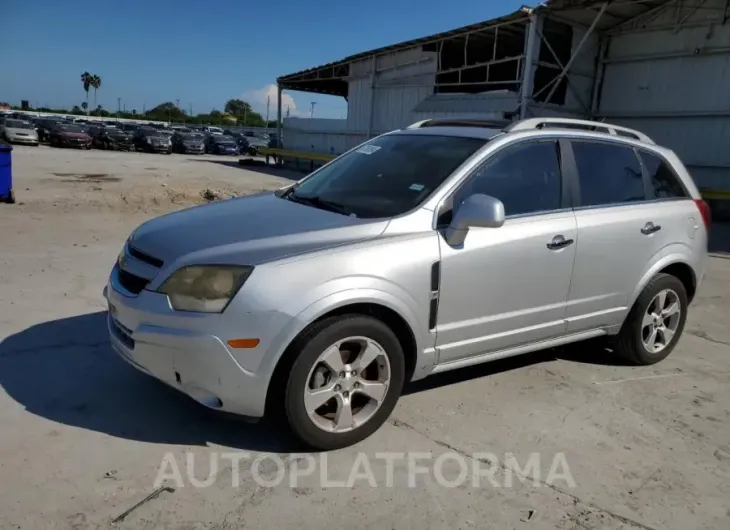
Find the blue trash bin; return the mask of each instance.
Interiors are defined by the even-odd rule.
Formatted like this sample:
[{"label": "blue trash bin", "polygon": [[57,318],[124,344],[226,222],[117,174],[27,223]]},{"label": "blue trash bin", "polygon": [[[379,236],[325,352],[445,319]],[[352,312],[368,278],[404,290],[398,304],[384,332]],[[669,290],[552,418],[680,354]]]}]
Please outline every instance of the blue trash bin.
[{"label": "blue trash bin", "polygon": [[12,184],[12,169],[11,158],[12,146],[7,144],[0,143],[0,201],[13,204],[15,200]]}]

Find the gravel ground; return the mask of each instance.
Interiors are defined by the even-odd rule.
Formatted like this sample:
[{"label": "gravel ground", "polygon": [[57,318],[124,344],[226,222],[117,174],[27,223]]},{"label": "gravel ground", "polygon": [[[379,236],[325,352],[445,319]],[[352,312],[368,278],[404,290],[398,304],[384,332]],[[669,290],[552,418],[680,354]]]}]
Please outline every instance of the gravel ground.
[{"label": "gravel ground", "polygon": [[[0,528],[148,529],[303,528],[444,529],[730,529],[730,345],[730,265],[727,226],[715,227],[717,257],[711,260],[707,278],[691,311],[685,334],[671,358],[654,367],[634,368],[618,363],[593,342],[436,376],[411,387],[384,428],[358,446],[323,455],[292,454],[296,447],[268,425],[249,425],[212,416],[191,400],[128,367],[111,352],[104,333],[105,306],[101,294],[110,267],[129,231],[147,217],[204,200],[200,191],[211,187],[225,194],[247,193],[278,186],[299,175],[243,170],[233,158],[153,155],[18,147],[13,153],[16,192],[20,205],[0,207]],[[161,470],[174,491],[162,491],[117,522],[111,522],[155,491]],[[408,477],[419,465],[427,469],[410,483]],[[241,458],[240,467],[232,467],[233,450]],[[210,485],[196,483],[211,475]]]}]

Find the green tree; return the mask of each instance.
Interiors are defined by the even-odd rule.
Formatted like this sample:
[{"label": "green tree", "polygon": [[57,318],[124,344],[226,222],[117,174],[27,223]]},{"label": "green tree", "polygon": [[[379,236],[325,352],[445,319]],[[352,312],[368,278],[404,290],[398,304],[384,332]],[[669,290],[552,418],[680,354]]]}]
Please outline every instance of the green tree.
[{"label": "green tree", "polygon": [[87,102],[82,102],[81,105],[82,109],[83,108],[87,115],[89,114],[88,111],[88,109],[89,107]]},{"label": "green tree", "polygon": [[99,75],[94,74],[91,78],[90,83],[91,87],[93,87],[94,91],[94,105],[96,108],[97,104],[97,90],[101,87],[102,81],[102,80]]},{"label": "green tree", "polygon": [[229,99],[226,103],[224,109],[225,112],[233,116],[238,120],[242,122],[246,115],[251,113],[252,109],[249,103],[240,99]]},{"label": "green tree", "polygon": [[82,114],[83,112],[79,106],[77,105],[76,105],[72,108],[71,113],[74,114]]},{"label": "green tree", "polygon": [[184,112],[172,102],[165,102],[145,112],[145,115],[148,119],[160,121],[167,121],[174,122],[185,121],[186,117]]},{"label": "green tree", "polygon": [[88,108],[89,88],[90,90],[92,79],[92,75],[87,71],[81,74],[81,80],[84,90],[86,94],[86,107],[83,108]]}]

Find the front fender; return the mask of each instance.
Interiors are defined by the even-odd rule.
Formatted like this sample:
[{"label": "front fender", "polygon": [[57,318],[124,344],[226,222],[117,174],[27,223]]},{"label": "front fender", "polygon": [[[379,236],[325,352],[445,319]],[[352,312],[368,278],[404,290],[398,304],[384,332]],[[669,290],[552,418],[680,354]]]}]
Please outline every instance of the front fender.
[{"label": "front fender", "polygon": [[[332,293],[316,300],[311,303],[297,314],[272,342],[265,358],[262,362],[261,373],[272,374],[282,355],[291,342],[310,324],[328,313],[349,305],[366,303],[380,305],[398,313],[411,329],[416,343],[416,350],[419,354],[425,350],[432,351],[434,343],[428,330],[427,326],[412,305],[415,301],[380,289],[372,288],[353,288]],[[432,368],[433,359],[418,359],[417,372],[421,364],[426,363],[428,369]]]}]

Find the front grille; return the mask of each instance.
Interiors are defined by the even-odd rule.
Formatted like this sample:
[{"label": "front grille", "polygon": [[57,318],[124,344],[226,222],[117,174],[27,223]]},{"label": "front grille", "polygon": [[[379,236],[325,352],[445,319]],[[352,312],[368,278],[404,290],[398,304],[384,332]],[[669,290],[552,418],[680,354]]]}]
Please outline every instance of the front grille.
[{"label": "front grille", "polygon": [[118,270],[119,280],[120,284],[128,291],[134,294],[139,294],[146,286],[150,281],[125,271],[120,268]]},{"label": "front grille", "polygon": [[139,260],[149,264],[158,268],[161,268],[163,264],[163,261],[139,250],[128,244],[127,249],[129,254]]}]

